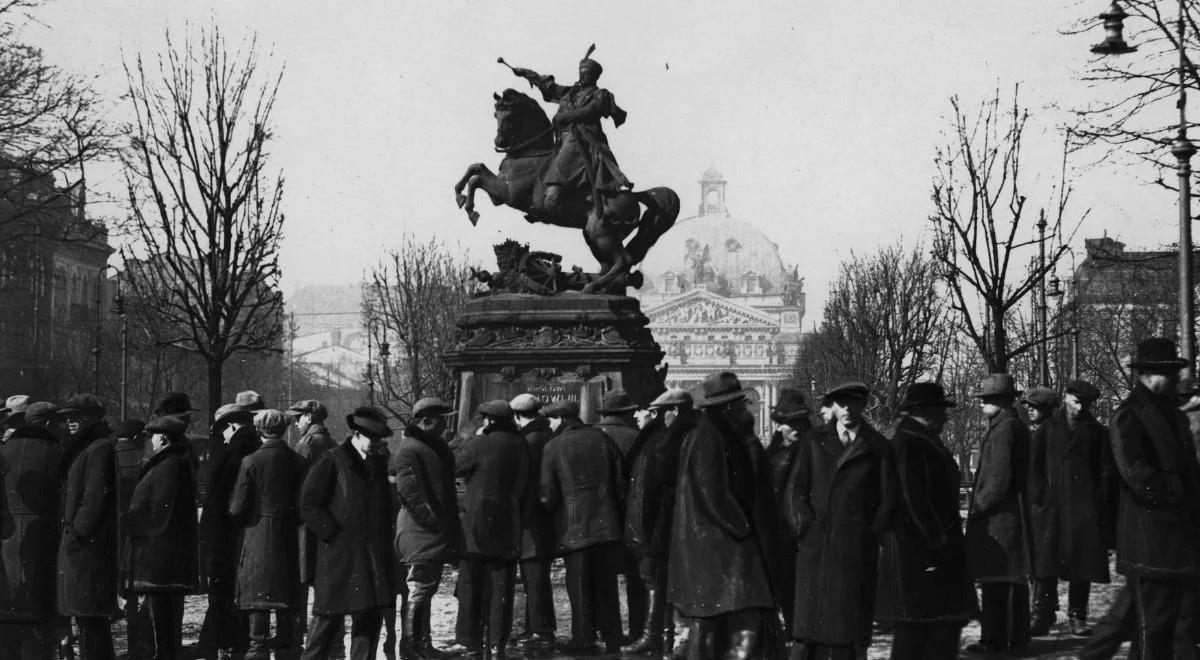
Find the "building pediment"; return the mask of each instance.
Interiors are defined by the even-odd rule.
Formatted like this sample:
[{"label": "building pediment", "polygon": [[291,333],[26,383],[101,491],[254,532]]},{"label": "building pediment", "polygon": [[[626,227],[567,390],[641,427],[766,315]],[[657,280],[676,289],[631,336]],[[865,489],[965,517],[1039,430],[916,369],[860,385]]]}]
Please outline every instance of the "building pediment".
[{"label": "building pediment", "polygon": [[652,328],[762,328],[767,327],[776,328],[780,325],[777,318],[748,306],[742,305],[706,290],[695,290],[646,311]]}]

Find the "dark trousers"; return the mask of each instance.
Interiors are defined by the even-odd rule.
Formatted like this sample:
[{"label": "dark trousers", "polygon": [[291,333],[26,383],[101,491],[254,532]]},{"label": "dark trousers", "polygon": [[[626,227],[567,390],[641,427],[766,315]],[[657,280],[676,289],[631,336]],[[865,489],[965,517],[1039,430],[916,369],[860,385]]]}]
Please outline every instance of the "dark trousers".
[{"label": "dark trousers", "polygon": [[153,632],[144,596],[140,594],[126,593],[123,608],[125,618],[127,647],[129,660],[145,660],[153,655]]},{"label": "dark trousers", "polygon": [[[1133,591],[1128,583],[1117,592],[1109,609],[1096,623],[1093,629],[1093,634],[1080,651],[1080,660],[1095,660],[1112,658],[1119,650],[1123,643],[1133,638],[1137,627],[1137,613],[1134,603]],[[1134,654],[1131,649],[1130,658],[1141,657]]]},{"label": "dark trousers", "polygon": [[[331,617],[331,625],[336,625],[337,629],[331,632],[334,641],[327,658],[340,660],[345,658],[344,637],[344,617]],[[307,638],[310,628],[315,626],[315,616],[311,623],[308,617],[309,605],[311,597],[311,587],[304,585],[304,601],[301,608],[298,621],[299,629],[297,635],[301,642]]]},{"label": "dark trousers", "polygon": [[[281,652],[289,652],[293,657],[299,652],[303,641],[297,634],[303,616],[293,610],[253,610],[248,612],[249,638],[250,636],[249,648],[245,656],[246,660],[264,660],[269,659],[273,646]],[[270,625],[272,611],[275,615],[276,629],[275,644],[273,645]]]},{"label": "dark trousers", "polygon": [[235,651],[245,651],[248,647],[248,628],[245,613],[237,609],[235,604],[236,584],[235,566],[231,572],[223,567],[211,576],[208,593],[208,605],[200,632],[198,646],[207,649],[227,649]]},{"label": "dark trousers", "polygon": [[482,646],[486,626],[487,642],[490,646],[504,647],[511,633],[513,613],[513,596],[515,580],[515,566],[512,562],[495,561],[473,558],[460,561],[456,589],[458,608],[456,627],[456,639],[459,644],[470,647]]},{"label": "dark trousers", "polygon": [[1136,619],[1136,638],[1145,658],[1169,658],[1173,656],[1176,634],[1180,624],[1185,602],[1190,598],[1188,591],[1197,588],[1192,581],[1150,578],[1139,576],[1130,576],[1127,583],[1132,593]]},{"label": "dark trousers", "polygon": [[[1050,619],[1059,608],[1058,587],[1059,580],[1055,578],[1043,578],[1036,580],[1037,590],[1034,601],[1034,612],[1036,616],[1043,617]],[[1073,580],[1069,582],[1068,597],[1068,616],[1077,620],[1086,621],[1088,616],[1091,583],[1087,581],[1079,581]]]},{"label": "dark trousers", "polygon": [[551,580],[551,559],[535,559],[520,562],[520,570],[525,596],[525,632],[540,635],[553,635],[556,629],[556,621]]},{"label": "dark trousers", "polygon": [[625,577],[625,591],[629,622],[628,629],[631,637],[640,637],[643,631],[648,601],[647,597],[646,584],[640,571],[639,560],[630,550],[622,545],[620,549],[619,564],[619,573]]},{"label": "dark trousers", "polygon": [[618,543],[603,543],[567,553],[564,558],[566,570],[566,585],[572,613],[572,640],[582,642],[593,642],[598,629],[607,642],[617,642],[621,632],[615,559],[623,549]]},{"label": "dark trousers", "polygon": [[55,658],[57,630],[54,621],[43,623],[32,623],[28,624],[6,623],[0,624],[0,660],[47,660]]},{"label": "dark trousers", "polygon": [[891,656],[891,660],[953,660],[958,657],[962,625],[942,623],[906,623],[895,626]]},{"label": "dark trousers", "polygon": [[144,595],[146,610],[148,614],[153,648],[153,657],[157,660],[173,660],[181,656],[182,642],[182,629],[184,609],[184,595],[180,593],[163,593]]},{"label": "dark trousers", "polygon": [[[379,608],[350,614],[352,622],[350,660],[375,660],[382,621],[382,612]],[[325,660],[330,657],[330,652],[333,647],[333,638],[343,630],[342,620],[344,615],[316,616],[302,656],[302,660]]]},{"label": "dark trousers", "polygon": [[1018,584],[998,582],[980,583],[981,599],[981,641],[996,649],[1012,651],[1022,649],[1028,644],[1030,637],[1030,590],[1028,584]]},{"label": "dark trousers", "polygon": [[114,660],[115,656],[111,631],[111,622],[109,618],[103,617],[75,617],[79,630],[79,638],[80,660]]}]

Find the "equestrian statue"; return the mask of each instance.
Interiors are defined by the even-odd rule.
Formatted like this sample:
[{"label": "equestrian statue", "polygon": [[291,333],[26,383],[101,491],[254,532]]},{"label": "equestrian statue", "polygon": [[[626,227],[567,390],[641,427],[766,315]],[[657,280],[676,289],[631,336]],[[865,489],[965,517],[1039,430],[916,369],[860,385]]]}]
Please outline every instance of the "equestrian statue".
[{"label": "equestrian statue", "polygon": [[[613,157],[600,121],[609,117],[618,128],[627,117],[610,92],[597,86],[603,67],[590,57],[594,44],[579,65],[579,80],[570,87],[556,84],[554,76],[543,76],[529,69],[509,67],[515,75],[525,79],[540,91],[544,100],[559,105],[552,121],[536,100],[512,88],[493,95],[497,130],[494,148],[505,155],[496,174],[481,162],[470,165],[455,187],[456,201],[474,225],[480,218],[474,207],[474,193],[478,188],[486,192],[495,206],[503,204],[526,213],[526,220],[583,230],[585,241],[600,265],[600,272],[581,287],[584,293],[622,292],[626,286],[640,286],[641,280],[630,270],[674,223],[681,207],[676,192],[663,186],[635,192]],[[497,62],[508,66],[501,57]]]}]

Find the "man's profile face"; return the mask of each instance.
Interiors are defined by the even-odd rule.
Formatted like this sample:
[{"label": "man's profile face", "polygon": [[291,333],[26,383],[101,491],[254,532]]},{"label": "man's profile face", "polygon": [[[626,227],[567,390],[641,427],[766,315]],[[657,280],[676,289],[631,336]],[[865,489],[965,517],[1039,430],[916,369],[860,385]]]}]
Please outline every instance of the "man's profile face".
[{"label": "man's profile face", "polygon": [[296,417],[295,422],[295,426],[300,433],[305,433],[312,423],[312,415],[309,413],[305,413]]},{"label": "man's profile face", "polygon": [[633,413],[637,427],[640,429],[645,428],[654,417],[654,412],[648,409],[639,409]]},{"label": "man's profile face", "polygon": [[440,435],[445,431],[447,424],[446,417],[439,415],[429,415],[416,418],[413,424],[426,433],[433,435]]},{"label": "man's profile face", "polygon": [[579,69],[579,83],[586,86],[596,84],[599,75],[590,67],[581,66]]},{"label": "man's profile face", "polygon": [[865,399],[844,395],[837,395],[832,402],[832,409],[835,417],[839,423],[846,427],[852,427],[861,422],[866,403]]},{"label": "man's profile face", "polygon": [[76,413],[72,413],[66,417],[66,427],[71,436],[77,437],[91,428],[96,423],[96,418],[92,416]]},{"label": "man's profile face", "polygon": [[563,418],[559,417],[548,417],[549,425],[551,430],[556,432],[562,424]]},{"label": "man's profile face", "polygon": [[1072,420],[1078,420],[1086,410],[1087,405],[1083,402],[1073,393],[1068,393],[1064,395],[1063,402],[1067,417]]},{"label": "man's profile face", "polygon": [[981,410],[985,417],[992,418],[1000,414],[1006,408],[1002,404],[1005,399],[998,397],[985,397],[980,400]]},{"label": "man's profile face", "polygon": [[1159,370],[1153,370],[1139,373],[1138,377],[1140,382],[1149,390],[1155,394],[1162,395],[1166,395],[1173,391],[1179,379],[1179,375],[1178,371]]}]

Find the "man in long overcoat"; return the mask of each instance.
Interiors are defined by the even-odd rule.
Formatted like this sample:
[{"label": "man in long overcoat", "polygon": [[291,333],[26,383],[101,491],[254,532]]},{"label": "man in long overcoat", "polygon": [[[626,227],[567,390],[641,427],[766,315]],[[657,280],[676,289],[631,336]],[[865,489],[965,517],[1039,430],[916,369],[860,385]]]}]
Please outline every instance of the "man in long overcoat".
[{"label": "man in long overcoat", "polygon": [[834,424],[815,428],[800,440],[785,491],[785,512],[797,540],[795,608],[792,635],[795,640],[791,656],[805,659],[827,653],[832,658],[854,658],[856,648],[869,644],[875,603],[877,566],[880,538],[892,523],[897,497],[896,469],[891,445],[862,417],[870,392],[864,384],[852,381],[839,384],[823,394],[833,404]]},{"label": "man in long overcoat", "polygon": [[118,581],[118,530],[116,496],[117,481],[114,443],[109,436],[109,428],[103,419],[105,410],[98,398],[89,394],[81,394],[68,399],[60,412],[65,416],[69,435],[66,454],[72,455],[64,486],[62,534],[58,556],[58,610],[61,615],[75,618],[79,628],[80,654],[83,660],[100,660],[114,657],[110,620],[117,611]]},{"label": "man in long overcoat", "polygon": [[432,599],[439,587],[444,564],[458,561],[463,551],[463,538],[454,479],[455,463],[453,452],[442,436],[447,427],[447,418],[455,412],[445,401],[428,396],[416,402],[412,408],[408,425],[390,457],[399,510],[395,520],[395,548],[397,560],[405,565],[407,597],[402,606],[401,656],[407,653],[406,636],[418,654],[433,655],[437,653],[432,644],[431,627]]},{"label": "man in long overcoat", "polygon": [[695,426],[692,396],[682,389],[669,389],[649,404],[647,418],[634,444],[630,464],[629,489],[626,503],[624,542],[638,561],[642,579],[647,591],[647,613],[641,637],[622,649],[624,653],[644,654],[661,651],[673,635],[673,618],[666,602],[667,568],[681,447],[684,439]]},{"label": "man in long overcoat", "polygon": [[540,412],[543,402],[532,394],[524,393],[510,401],[515,421],[527,443],[529,464],[527,489],[523,495],[522,516],[522,546],[520,571],[525,597],[524,628],[523,637],[526,650],[533,653],[552,651],[556,626],[550,569],[557,548],[553,516],[538,502],[541,463],[545,445],[553,437],[548,420]]},{"label": "man in long overcoat", "polygon": [[267,409],[255,414],[254,425],[264,443],[256,452],[243,459],[230,503],[229,514],[233,520],[245,526],[237,577],[236,605],[248,613],[250,647],[245,656],[247,660],[269,660],[272,645],[270,618],[273,610],[276,618],[275,646],[279,658],[295,658],[299,656],[303,642],[300,631],[305,612],[300,609],[306,590],[300,579],[300,530],[299,497],[308,462],[288,446],[283,437],[290,423],[283,411]]},{"label": "man in long overcoat", "polygon": [[897,465],[899,489],[895,522],[882,539],[876,618],[881,625],[893,626],[894,634],[891,656],[892,660],[951,660],[958,657],[961,629],[976,612],[976,594],[966,571],[962,521],[959,510],[960,471],[953,454],[939,437],[955,402],[947,398],[941,385],[934,383],[915,383],[908,388],[900,405],[902,416],[891,441]]},{"label": "man in long overcoat", "polygon": [[0,510],[0,655],[7,658],[52,658],[55,650],[55,557],[58,550],[60,529],[60,496],[62,448],[57,439],[46,427],[54,421],[57,405],[36,402],[25,410],[24,423],[16,426],[13,433],[0,449],[0,482],[4,499]]},{"label": "man in long overcoat", "polygon": [[1069,580],[1068,615],[1070,633],[1085,637],[1091,632],[1087,625],[1091,582],[1109,583],[1108,550],[1114,546],[1113,532],[1116,478],[1108,430],[1093,417],[1089,408],[1100,392],[1090,383],[1076,380],[1067,384],[1061,410],[1040,427],[1032,439],[1032,468],[1030,483],[1035,538],[1034,569],[1036,589],[1031,635],[1046,635],[1055,621],[1058,607],[1058,581]]},{"label": "man in long overcoat", "polygon": [[[812,428],[811,411],[805,401],[802,393],[795,389],[783,388],[775,405],[771,411],[771,420],[776,426],[770,442],[764,451],[770,475],[772,489],[777,499],[779,512],[784,510],[784,494],[788,475],[801,438]],[[776,592],[786,631],[790,632],[793,623],[794,609],[796,557],[797,547],[789,526],[781,514],[780,519],[781,531],[779,535],[781,558],[781,585]]]},{"label": "man in long overcoat", "polygon": [[618,652],[622,642],[617,589],[617,561],[620,557],[622,532],[620,507],[626,493],[619,449],[608,435],[581,422],[579,402],[559,400],[543,409],[556,436],[545,446],[540,474],[539,497],[542,505],[555,514],[558,546],[565,553],[566,581],[572,616],[572,637],[562,650],[570,654],[594,651],[596,632],[601,634],[608,652]]},{"label": "man in long overcoat", "polygon": [[966,530],[966,545],[969,575],[981,586],[981,639],[967,648],[980,652],[1010,652],[1022,650],[1029,642],[1029,580],[1032,574],[1032,536],[1027,498],[1028,476],[1030,468],[1030,435],[1014,410],[1014,399],[1020,394],[1009,374],[998,373],[987,376],[975,396],[980,399],[983,414],[988,420],[988,429],[982,442]]},{"label": "man in long overcoat", "polygon": [[516,563],[521,553],[521,512],[522,498],[527,488],[529,466],[526,442],[514,424],[512,410],[507,401],[496,400],[482,403],[475,413],[483,419],[479,434],[469,437],[455,452],[456,476],[463,480],[465,488],[462,517],[465,539],[465,554],[459,565],[456,593],[459,605],[456,627],[457,642],[466,648],[469,655],[482,656],[485,627],[487,634],[487,654],[496,659],[505,657],[508,637],[511,632]]},{"label": "man in long overcoat", "polygon": [[[117,502],[119,515],[128,511],[132,493],[141,475],[142,468],[147,456],[144,433],[145,421],[129,419],[114,426],[112,435],[115,441],[118,485],[117,492]],[[127,575],[125,575],[128,539],[128,529],[121,524],[118,555],[122,572],[119,581],[124,601],[123,608],[126,622],[127,642],[131,657],[137,660],[152,654],[152,634],[144,607],[139,606],[140,596],[129,591]]]},{"label": "man in long overcoat", "polygon": [[194,470],[185,434],[187,423],[177,416],[167,415],[150,420],[146,428],[153,454],[144,464],[140,478],[130,498],[130,506],[124,521],[129,536],[126,556],[124,560],[128,591],[144,596],[152,633],[155,660],[179,658],[181,653],[184,596],[198,589],[197,521],[195,511],[197,496],[193,475]]},{"label": "man in long overcoat", "polygon": [[329,656],[343,617],[349,615],[352,621],[350,657],[354,660],[372,660],[376,656],[383,609],[394,606],[392,530],[392,508],[385,455],[380,442],[392,433],[382,412],[371,407],[359,407],[346,418],[353,435],[338,447],[324,453],[308,471],[301,490],[301,516],[305,525],[318,536],[313,610],[316,620],[309,635],[303,655],[304,660],[323,660]]},{"label": "man in long overcoat", "polygon": [[242,404],[230,403],[222,406],[215,411],[210,441],[207,490],[199,522],[200,544],[200,571],[208,597],[208,605],[199,635],[199,646],[209,655],[215,652],[223,657],[232,652],[244,652],[248,647],[248,626],[245,614],[237,609],[235,602],[237,562],[240,555],[242,528],[229,517],[229,503],[242,460],[262,446],[252,422],[253,413]]}]

